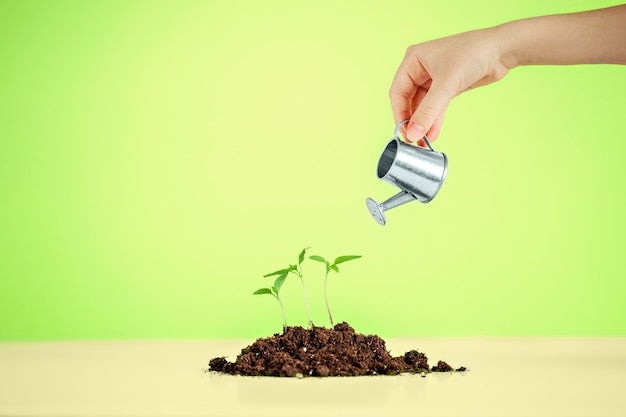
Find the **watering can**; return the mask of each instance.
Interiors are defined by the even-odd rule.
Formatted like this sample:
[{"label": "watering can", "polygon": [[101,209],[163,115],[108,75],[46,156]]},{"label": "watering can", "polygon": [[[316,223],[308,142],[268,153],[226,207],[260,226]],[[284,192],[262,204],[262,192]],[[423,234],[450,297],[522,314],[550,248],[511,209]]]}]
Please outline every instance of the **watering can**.
[{"label": "watering can", "polygon": [[422,137],[427,147],[425,148],[409,144],[400,139],[400,127],[409,120],[404,120],[396,125],[394,136],[384,148],[377,165],[377,177],[399,188],[400,192],[380,204],[371,198],[366,198],[366,204],[371,215],[381,226],[386,224],[385,212],[390,209],[415,200],[425,203],[430,202],[437,194],[446,178],[448,161],[445,154],[434,150],[426,136]]}]

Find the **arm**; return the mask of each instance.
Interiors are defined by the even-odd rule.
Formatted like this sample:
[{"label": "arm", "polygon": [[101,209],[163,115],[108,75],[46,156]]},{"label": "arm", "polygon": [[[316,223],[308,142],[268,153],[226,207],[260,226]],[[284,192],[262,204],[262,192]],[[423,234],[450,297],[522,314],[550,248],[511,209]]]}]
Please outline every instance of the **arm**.
[{"label": "arm", "polygon": [[498,27],[503,45],[503,57],[510,68],[522,65],[557,65],[580,64],[626,64],[626,4],[609,8],[569,14],[547,16],[521,20],[504,24]]},{"label": "arm", "polygon": [[452,98],[469,89],[489,84],[502,78],[514,67],[526,65],[556,65],[610,63],[615,64],[626,64],[626,4],[609,8],[569,14],[545,16],[509,22],[495,27],[468,32],[427,42],[409,47],[394,79],[390,91],[390,97],[395,123],[408,118],[407,139],[414,142],[426,134],[434,141],[439,134],[445,110]]}]

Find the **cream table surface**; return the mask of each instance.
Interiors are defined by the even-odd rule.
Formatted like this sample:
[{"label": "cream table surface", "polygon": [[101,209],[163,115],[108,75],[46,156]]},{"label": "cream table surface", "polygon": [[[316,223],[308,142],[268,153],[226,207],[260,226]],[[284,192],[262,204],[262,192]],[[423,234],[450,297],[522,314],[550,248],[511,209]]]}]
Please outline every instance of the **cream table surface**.
[{"label": "cream table surface", "polygon": [[440,358],[457,367],[463,365],[470,369],[466,373],[414,375],[331,378],[282,378],[226,376],[205,371],[209,360],[216,356],[229,356],[231,360],[252,340],[164,341],[91,341],[31,343],[0,342],[0,416],[181,416],[547,416],[626,416],[626,338],[475,338],[456,338],[389,339],[387,346],[395,356],[414,348],[426,353],[432,366]]}]

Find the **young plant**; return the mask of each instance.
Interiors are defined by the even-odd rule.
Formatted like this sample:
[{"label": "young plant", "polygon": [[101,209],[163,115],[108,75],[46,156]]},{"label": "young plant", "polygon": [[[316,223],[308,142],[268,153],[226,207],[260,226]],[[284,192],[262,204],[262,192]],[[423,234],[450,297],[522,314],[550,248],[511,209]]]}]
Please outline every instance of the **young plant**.
[{"label": "young plant", "polygon": [[278,276],[274,282],[274,285],[270,288],[262,288],[255,291],[253,295],[267,294],[271,295],[276,298],[280,306],[284,320],[284,324],[285,328],[288,325],[285,310],[280,297],[279,293],[282,286],[289,272],[284,272]]},{"label": "young plant", "polygon": [[361,257],[360,255],[355,255],[341,256],[336,258],[332,265],[331,263],[324,258],[318,255],[315,255],[308,257],[312,260],[320,262],[325,264],[326,268],[324,282],[324,295],[327,309],[331,324],[331,328],[334,327],[334,323],[329,305],[327,294],[327,281],[328,275],[331,270],[339,273],[339,269],[336,265],[352,260],[357,259]]},{"label": "young plant", "polygon": [[310,248],[307,247],[302,250],[299,255],[297,265],[291,265],[287,268],[283,269],[264,275],[264,277],[276,276],[277,275],[282,276],[283,274],[287,274],[292,273],[296,275],[300,278],[302,284],[304,296],[309,322],[309,326],[313,327],[313,322],[311,316],[306,287],[303,276],[301,263],[304,261],[306,251]]}]

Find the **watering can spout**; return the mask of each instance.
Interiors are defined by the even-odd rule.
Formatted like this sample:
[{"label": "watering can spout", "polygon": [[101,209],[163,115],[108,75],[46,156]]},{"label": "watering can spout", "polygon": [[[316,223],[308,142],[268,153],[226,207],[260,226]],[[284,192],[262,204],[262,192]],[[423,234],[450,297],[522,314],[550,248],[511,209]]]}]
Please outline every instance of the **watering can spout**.
[{"label": "watering can spout", "polygon": [[366,198],[366,204],[372,217],[381,225],[385,226],[386,220],[385,211],[403,204],[416,200],[417,198],[411,194],[405,191],[402,191],[397,194],[393,196],[385,201],[381,203],[376,202],[373,198]]}]

